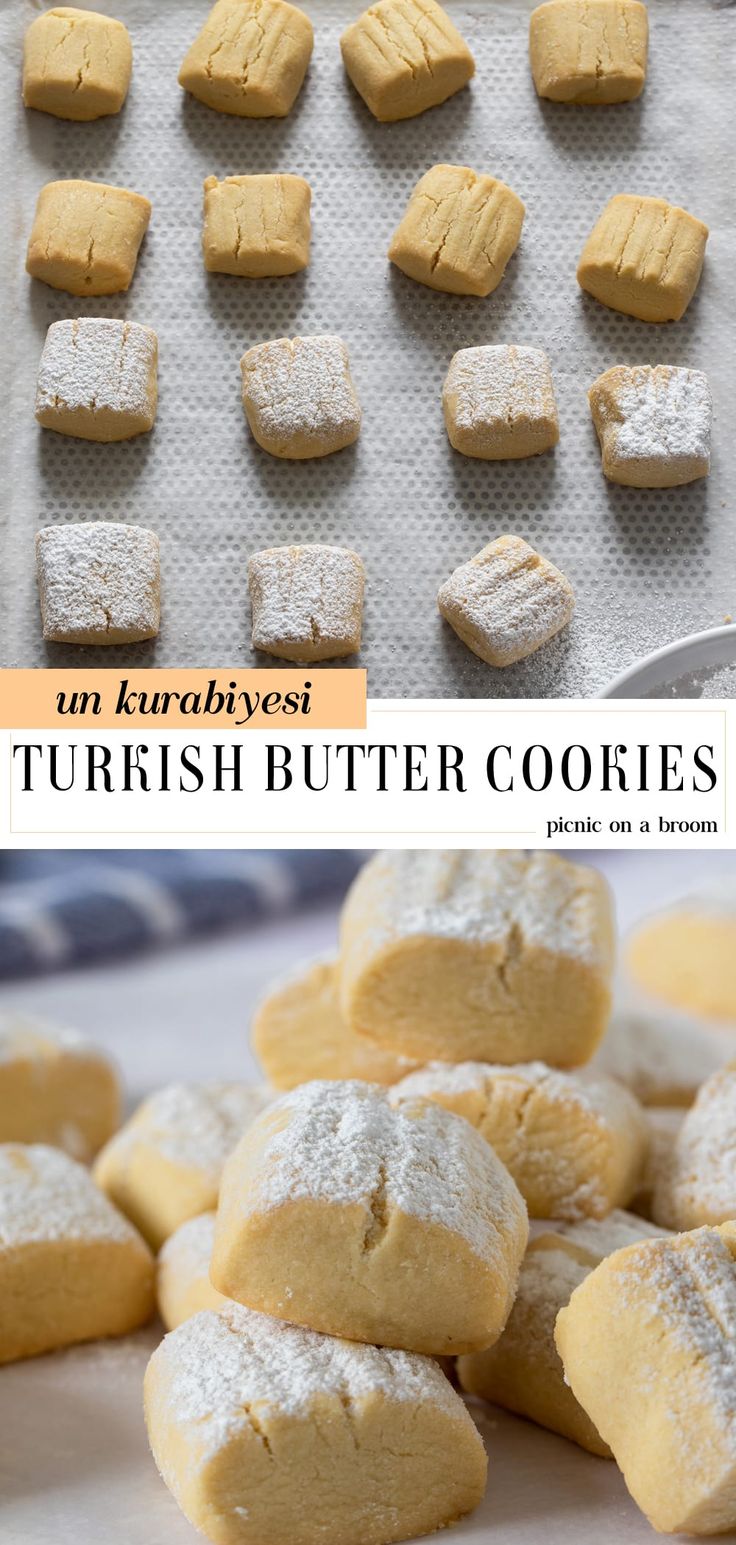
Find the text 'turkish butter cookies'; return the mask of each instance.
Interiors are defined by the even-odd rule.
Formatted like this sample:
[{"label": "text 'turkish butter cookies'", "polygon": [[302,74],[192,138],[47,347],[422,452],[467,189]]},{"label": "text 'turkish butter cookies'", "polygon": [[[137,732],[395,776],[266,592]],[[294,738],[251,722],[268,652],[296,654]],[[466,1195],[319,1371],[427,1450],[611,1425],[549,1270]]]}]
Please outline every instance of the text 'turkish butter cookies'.
[{"label": "text 'turkish butter cookies'", "polygon": [[443,102],[465,86],[474,74],[475,64],[469,49],[444,10],[433,0],[376,0],[341,37],[342,56],[349,77],[370,110],[379,121],[394,121],[409,118]]},{"label": "text 'turkish butter cookies'", "polygon": [[205,267],[208,271],[252,278],[291,275],[306,268],[309,261],[311,226],[310,220],[311,188],[304,178],[289,174],[258,174],[218,178],[212,175],[204,181],[204,220],[202,241]]},{"label": "text 'turkish butter cookies'", "polygon": [[435,1062],[408,1076],[390,1090],[393,1103],[408,1098],[429,1098],[468,1120],[491,1145],[512,1176],[526,1202],[530,1217],[575,1219],[588,1216],[599,1219],[631,1200],[643,1170],[649,1135],[644,1114],[634,1097],[614,1080],[561,1072],[539,1062],[507,1066],[476,1062],[453,1064]]},{"label": "text 'turkish butter cookies'", "polygon": [[159,541],[156,535],[144,528],[114,522],[92,522],[43,528],[36,536],[37,575],[44,640],[62,643],[105,646],[143,641],[158,634],[160,615]]},{"label": "text 'turkish butter cookies'", "polygon": [[393,1109],[382,1087],[357,1081],[315,1082],[281,1096],[253,1125],[224,1168],[218,1208],[210,1279],[220,1292],[250,1306],[338,1336],[441,1355],[489,1345],[498,1337],[509,1312],[528,1232],[526,1208],[513,1181],[492,1150],[465,1120],[427,1101],[408,1101]]},{"label": "text 'turkish butter cookies'", "polygon": [[127,94],[132,69],[132,51],[129,33],[120,21],[96,12],[61,6],[44,12],[31,23],[25,34],[22,89],[24,105],[63,119],[88,121],[120,112]]},{"label": "text 'turkish butter cookies'", "polygon": [[597,871],[548,854],[512,851],[397,850],[378,854],[365,865],[348,892],[341,919],[341,1004],[352,1031],[417,1060],[517,1062],[542,1060],[553,1066],[574,1067],[588,1060],[602,1037],[609,1015],[614,936],[612,909],[607,884]]},{"label": "text 'turkish butter cookies'", "polygon": [[270,1085],[279,1090],[287,1090],[315,1079],[339,1080],[358,1079],[387,1085],[395,1083],[415,1067],[412,1062],[353,1033],[345,1022],[339,1003],[339,964],[334,958],[316,961],[269,991],[258,1006],[253,1018],[251,1033],[252,1048]]},{"label": "text 'turkish butter cookies'", "polygon": [[530,18],[529,39],[530,65],[538,96],[558,102],[590,105],[625,102],[637,98],[642,92],[646,76],[648,41],[648,19],[646,6],[638,0],[548,0],[533,11]]},{"label": "text 'turkish butter cookies'", "polygon": [[156,1250],[182,1222],[216,1205],[223,1164],[259,1111],[268,1103],[269,1092],[260,1087],[237,1083],[211,1083],[200,1085],[172,1084],[147,1099],[97,1157],[94,1172],[96,1181]]},{"label": "text 'turkish butter cookies'", "polygon": [[107,1055],[71,1031],[55,1031],[42,1022],[6,1015],[0,1017],[0,1142],[41,1143],[61,1148],[78,1161],[89,1162],[121,1123],[121,1090],[117,1071]]},{"label": "text 'turkish butter cookies'", "polygon": [[414,188],[406,211],[392,239],[388,254],[390,261],[411,278],[435,290],[464,295],[487,296],[501,283],[508,262],[519,243],[525,210],[522,200],[500,180],[462,166],[438,164],[427,171]]},{"label": "text 'turkish butter cookies'", "polygon": [[248,568],[248,579],[252,610],[252,647],[277,657],[302,662],[311,662],[348,656],[360,650],[365,576],[361,559],[351,549],[316,544],[265,549],[250,556]]},{"label": "text 'turkish butter cookies'", "polygon": [[382,1545],[426,1534],[453,1523],[480,1503],[485,1487],[487,1463],[483,1443],[465,1406],[433,1359],[339,1340],[229,1304],[218,1313],[199,1313],[166,1337],[153,1354],[145,1376],[145,1412],[150,1442],[160,1473],[190,1522],[217,1545]]},{"label": "text 'turkish butter cookies'", "polygon": [[67,435],[99,442],[122,441],[151,430],[156,417],[158,341],[154,330],[131,321],[85,317],[55,322],[49,327],[40,362],[37,384],[35,416],[42,427]]},{"label": "text 'turkish butter cookies'", "polygon": [[701,371],[666,365],[613,366],[600,377],[587,392],[592,416],[601,447],[603,473],[609,480],[629,487],[655,488],[679,486],[709,475],[712,402],[707,376]]},{"label": "text 'turkish butter cookies'", "polygon": [[308,459],[328,455],[353,443],[359,437],[362,414],[351,375],[347,347],[337,335],[314,335],[273,340],[251,347],[241,359],[243,407],[251,430],[258,444],[272,455],[287,459]]},{"label": "text 'turkish butter cookies'", "polygon": [[736,1218],[736,1062],[731,1062],[704,1082],[692,1107],[685,1115],[674,1142],[669,1161],[661,1169],[654,1186],[651,1204],[652,1216],[666,1226],[680,1230],[694,1229],[706,1224],[719,1224]]},{"label": "text 'turkish butter cookies'", "polygon": [[86,1169],[56,1148],[32,1144],[7,1144],[0,1147],[0,1364],[83,1341],[125,1334],[145,1322],[153,1312],[153,1263],[150,1252],[136,1231],[95,1186]]},{"label": "text 'turkish butter cookies'", "polygon": [[447,433],[453,448],[468,456],[491,460],[518,459],[539,454],[553,447],[559,441],[559,422],[549,361],[541,349],[508,345],[489,345],[459,350],[453,357],[444,383],[442,400]]},{"label": "text 'turkish butter cookies'", "polygon": [[291,110],[302,86],[313,48],[313,30],[308,15],[285,0],[217,0],[183,62],[178,77],[180,85],[205,105],[219,112],[249,118],[284,117]]},{"label": "text 'turkish butter cookies'", "polygon": [[633,932],[626,947],[625,961],[629,974],[638,987],[651,996],[690,1013],[714,1020],[736,1023],[736,889],[731,879],[709,886],[674,903],[672,907],[643,920]]},{"label": "text 'turkish butter cookies'", "polygon": [[94,297],[128,290],[135,271],[139,250],[150,220],[151,204],[144,196],[126,189],[95,182],[71,179],[47,183],[40,191],[27,251],[26,268],[30,275],[52,287],[79,296]]},{"label": "text 'turkish butter cookies'", "polygon": [[526,658],[554,638],[572,619],[575,603],[572,585],[563,573],[521,538],[507,534],[496,539],[451,574],[438,591],[438,610],[465,645],[484,662],[497,668],[503,668]]},{"label": "text 'turkish butter cookies'", "polygon": [[656,1530],[667,1533],[718,1534],[736,1526],[736,1334],[736,1223],[660,1240],[649,1240],[615,1252],[584,1279],[556,1320],[556,1341],[570,1388],[612,1450],[632,1496]]},{"label": "text 'turkish butter cookies'", "polygon": [[166,1239],[158,1255],[156,1263],[156,1295],[158,1311],[167,1329],[171,1330],[194,1314],[206,1309],[218,1309],[228,1302],[210,1283],[209,1273],[214,1237],[215,1211],[208,1211],[187,1220]]},{"label": "text 'turkish butter cookies'", "polygon": [[611,198],[586,241],[576,274],[581,288],[611,309],[651,323],[679,320],[687,309],[700,279],[708,236],[708,227],[683,209],[658,198],[623,194]]},{"label": "text 'turkish butter cookies'", "polygon": [[599,1262],[614,1251],[646,1238],[657,1237],[662,1232],[630,1213],[615,1210],[604,1221],[588,1221],[584,1226],[549,1223],[549,1230],[532,1237],[522,1264],[517,1294],[506,1327],[493,1348],[461,1357],[457,1369],[460,1387],[468,1393],[489,1400],[566,1437],[597,1456],[611,1457],[608,1447],[566,1383],[554,1336],[557,1313],[568,1303],[573,1291]]}]

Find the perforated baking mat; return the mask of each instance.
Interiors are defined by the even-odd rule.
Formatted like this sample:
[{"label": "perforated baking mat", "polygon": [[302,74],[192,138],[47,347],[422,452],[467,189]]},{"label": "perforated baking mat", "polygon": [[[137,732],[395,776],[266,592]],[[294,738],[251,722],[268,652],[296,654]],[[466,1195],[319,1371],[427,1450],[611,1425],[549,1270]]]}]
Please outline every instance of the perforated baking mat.
[{"label": "perforated baking mat", "polygon": [[[732,175],[736,149],[732,104],[735,10],[706,0],[650,0],[651,66],[641,101],[616,107],[572,108],[538,101],[526,57],[529,0],[448,1],[448,9],[476,55],[477,75],[470,88],[423,116],[395,125],[377,125],[345,78],[337,40],[361,0],[307,0],[317,40],[305,88],[287,119],[253,122],[218,115],[182,93],[176,70],[207,9],[207,0],[116,0],[110,7],[132,30],[135,74],[123,113],[90,125],[67,124],[21,107],[18,88],[23,30],[42,5],[6,0],[1,7],[3,324],[7,474],[3,493],[2,664],[234,666],[270,663],[251,651],[246,570],[248,553],[265,545],[312,541],[351,545],[365,558],[367,591],[363,652],[371,696],[593,696],[619,671],[653,648],[736,615],[736,518],[734,513],[733,320],[736,309]],[[100,518],[142,523],[161,537],[163,610],[159,640],[123,651],[42,645],[32,543],[40,526]],[[48,324],[81,313],[132,317],[158,330],[160,403],[155,431],[125,445],[95,446],[40,430],[32,417],[37,364]],[[664,362],[706,369],[716,404],[713,468],[709,480],[663,493],[618,488],[604,481],[585,391],[601,370],[620,362]],[[400,274],[385,260],[388,243],[418,176],[437,161],[459,162],[501,177],[519,193],[528,208],[520,246],[499,289],[486,300],[437,295]],[[585,238],[608,198],[619,190],[665,196],[705,220],[711,228],[703,282],[679,324],[649,327],[607,310],[578,290],[574,271]],[[241,407],[239,358],[246,347],[272,336],[335,331],[347,342],[365,417],[358,445],[318,462],[287,463],[270,458],[250,438]],[[499,673],[478,662],[437,615],[435,592],[453,568],[505,531],[521,534],[570,575],[579,599],[573,627],[526,662]],[[38,190],[46,180],[77,176],[129,186],[151,197],[154,215],[128,295],[81,302],[27,278],[23,259]],[[490,342],[538,345],[551,357],[561,418],[561,441],[555,452],[523,462],[483,464],[450,450],[439,404],[444,374],[454,349]],[[295,278],[255,281],[205,274],[200,247],[203,177],[274,169],[301,173],[313,188],[313,241],[310,268]]]}]

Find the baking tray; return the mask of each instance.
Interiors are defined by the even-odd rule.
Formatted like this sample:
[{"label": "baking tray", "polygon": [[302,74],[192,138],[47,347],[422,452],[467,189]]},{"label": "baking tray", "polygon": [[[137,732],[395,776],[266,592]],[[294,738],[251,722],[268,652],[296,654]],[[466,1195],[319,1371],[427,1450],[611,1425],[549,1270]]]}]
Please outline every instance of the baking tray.
[{"label": "baking tray", "polygon": [[[7,665],[242,666],[273,663],[251,651],[245,564],[252,549],[291,541],[344,542],[365,557],[368,584],[363,652],[371,696],[590,696],[643,654],[736,613],[732,325],[736,300],[731,179],[736,147],[731,101],[734,13],[706,0],[651,0],[650,74],[640,102],[607,108],[570,108],[537,100],[526,60],[529,0],[448,1],[448,9],[477,58],[473,85],[439,108],[397,125],[377,125],[345,79],[337,37],[359,8],[357,0],[308,0],[317,42],[305,88],[289,118],[256,122],[219,116],[184,94],[176,83],[178,65],[208,8],[204,0],[116,0],[112,10],[131,27],[135,53],[132,89],[122,114],[86,126],[23,110],[17,89],[23,30],[42,5],[7,1],[0,11],[3,126],[2,253],[6,394],[0,661]],[[34,531],[46,524],[101,518],[143,523],[160,533],[164,615],[158,641],[125,649],[82,649],[42,644],[33,563]],[[134,318],[155,327],[160,337],[160,408],[154,432],[126,445],[95,446],[40,431],[33,418],[35,375],[47,325],[81,313]],[[617,488],[603,480],[585,389],[605,367],[621,362],[670,362],[707,370],[717,406],[711,479],[664,493]],[[389,238],[422,171],[443,159],[502,176],[528,207],[522,241],[500,288],[485,301],[434,294],[403,276],[385,261]],[[706,220],[712,231],[700,290],[680,324],[650,328],[607,310],[580,292],[574,274],[582,243],[610,194],[626,190],[665,196]],[[275,461],[253,444],[242,413],[238,359],[247,346],[271,336],[334,330],[346,339],[365,415],[358,445],[319,462]],[[470,654],[436,613],[436,589],[449,572],[496,535],[512,530],[527,538],[570,575],[579,599],[572,629],[529,660],[501,673]],[[70,176],[127,184],[153,199],[153,219],[129,295],[81,302],[28,279],[22,265],[38,189],[48,179]],[[444,430],[439,396],[453,350],[489,341],[539,345],[551,355],[563,433],[555,452],[524,462],[480,464],[451,451]],[[273,170],[301,172],[313,187],[313,243],[310,269],[294,278],[253,282],[205,273],[200,253],[201,185],[205,175]]]}]

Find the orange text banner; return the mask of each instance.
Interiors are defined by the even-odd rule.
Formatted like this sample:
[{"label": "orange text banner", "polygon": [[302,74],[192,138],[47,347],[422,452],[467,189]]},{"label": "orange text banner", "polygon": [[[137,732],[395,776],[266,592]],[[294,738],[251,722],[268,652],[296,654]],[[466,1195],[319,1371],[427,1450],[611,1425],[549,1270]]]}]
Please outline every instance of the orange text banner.
[{"label": "orange text banner", "polygon": [[210,670],[22,669],[0,670],[0,729],[44,729],[62,725],[93,725],[99,728],[157,727],[233,729],[363,729],[366,724],[367,673],[362,669],[317,669],[309,667],[261,670]]}]

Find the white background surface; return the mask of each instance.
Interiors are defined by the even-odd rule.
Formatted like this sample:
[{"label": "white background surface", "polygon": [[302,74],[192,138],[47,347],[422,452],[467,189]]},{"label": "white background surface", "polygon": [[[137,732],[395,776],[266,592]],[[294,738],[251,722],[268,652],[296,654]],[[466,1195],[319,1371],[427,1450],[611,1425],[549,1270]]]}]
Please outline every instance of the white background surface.
[{"label": "white background surface", "polygon": [[[0,1540],[25,1545],[194,1545],[195,1535],[155,1473],[141,1416],[141,1377],[157,1332],[149,1330],[121,1343],[104,1343],[2,1368],[0,1380]],[[40,1013],[79,1027],[114,1052],[123,1068],[131,1100],[174,1078],[243,1077],[255,1072],[247,1047],[247,1025],[257,996],[273,978],[311,954],[331,949],[335,941],[336,913],[325,911],[215,943],[132,960],[128,963],[14,986],[3,993],[0,1008]],[[586,1455],[574,1445],[501,1412],[476,1410],[491,1455],[488,1491],[482,1508],[449,1536],[473,1545],[653,1545],[656,1538],[630,1500],[615,1465]],[[644,913],[687,892],[704,878],[734,874],[732,854],[641,853],[584,855],[602,867],[614,886],[622,931]]]}]

